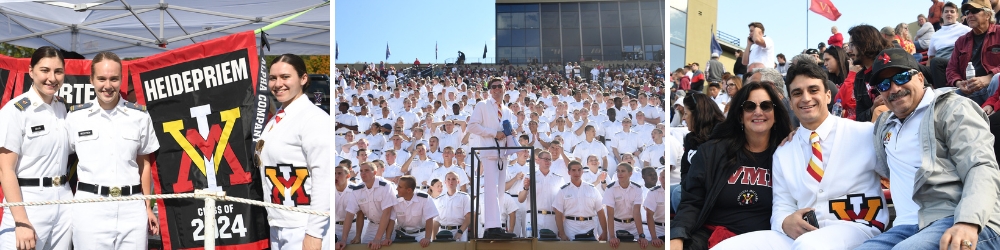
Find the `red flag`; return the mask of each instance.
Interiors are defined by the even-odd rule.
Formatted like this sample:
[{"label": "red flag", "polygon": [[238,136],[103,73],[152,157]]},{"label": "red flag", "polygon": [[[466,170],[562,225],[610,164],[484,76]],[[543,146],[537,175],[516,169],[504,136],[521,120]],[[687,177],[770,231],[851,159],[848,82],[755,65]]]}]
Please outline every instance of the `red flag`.
[{"label": "red flag", "polygon": [[835,22],[842,15],[837,9],[832,3],[831,0],[811,0],[810,10]]}]

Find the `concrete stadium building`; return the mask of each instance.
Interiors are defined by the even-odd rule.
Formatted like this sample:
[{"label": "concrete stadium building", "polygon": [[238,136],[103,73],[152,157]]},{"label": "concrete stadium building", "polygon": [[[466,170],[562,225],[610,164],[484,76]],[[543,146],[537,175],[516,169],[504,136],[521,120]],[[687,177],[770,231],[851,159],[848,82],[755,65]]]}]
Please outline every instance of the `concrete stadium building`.
[{"label": "concrete stadium building", "polygon": [[496,0],[496,38],[494,54],[497,63],[508,61],[513,64],[522,64],[534,62],[545,63],[640,60],[645,61],[664,61],[665,41],[665,19],[667,6],[664,0],[619,1],[601,1],[579,0],[575,1],[535,0]]}]

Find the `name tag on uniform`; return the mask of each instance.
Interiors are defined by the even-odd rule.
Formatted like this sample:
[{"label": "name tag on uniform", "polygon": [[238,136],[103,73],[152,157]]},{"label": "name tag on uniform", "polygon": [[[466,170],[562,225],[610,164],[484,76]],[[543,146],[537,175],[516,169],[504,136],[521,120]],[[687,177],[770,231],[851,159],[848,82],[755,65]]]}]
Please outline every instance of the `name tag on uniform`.
[{"label": "name tag on uniform", "polygon": [[573,198],[573,195],[571,194],[566,194],[564,198],[565,199],[569,199]]},{"label": "name tag on uniform", "polygon": [[88,130],[84,131],[80,131],[78,132],[78,136],[82,137],[85,136],[89,136],[93,135],[93,131],[91,130]]},{"label": "name tag on uniform", "polygon": [[30,128],[32,133],[34,133],[41,132],[45,130],[44,125],[37,125],[39,126],[34,126]]},{"label": "name tag on uniform", "polygon": [[366,198],[362,198],[358,200],[358,203],[367,203],[368,201],[368,199]]},{"label": "name tag on uniform", "polygon": [[617,201],[621,201],[623,198],[624,197],[619,196],[614,198],[616,202]]}]

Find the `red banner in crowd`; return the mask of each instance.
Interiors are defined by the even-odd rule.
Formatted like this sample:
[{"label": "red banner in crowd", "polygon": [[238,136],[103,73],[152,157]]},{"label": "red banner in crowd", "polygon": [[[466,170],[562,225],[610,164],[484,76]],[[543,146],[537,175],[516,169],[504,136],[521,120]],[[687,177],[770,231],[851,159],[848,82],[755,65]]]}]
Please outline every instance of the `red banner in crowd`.
[{"label": "red banner in crowd", "polygon": [[831,20],[832,21],[836,21],[841,15],[838,9],[832,4],[831,0],[811,0],[810,9],[812,11]]},{"label": "red banner in crowd", "polygon": [[[251,133],[256,110],[253,100],[259,65],[254,32],[244,32],[184,47],[131,62],[129,74],[138,103],[147,105],[160,146],[153,170],[156,194],[189,193],[197,189],[218,190],[225,191],[227,196],[262,200],[259,171],[252,163]],[[268,247],[269,229],[264,208],[235,202],[217,201],[217,222],[203,222],[203,200],[177,199],[157,200],[164,249],[185,249],[202,247],[206,239],[211,240],[212,236],[206,236],[204,231],[205,223],[215,223],[219,231],[215,238],[218,249],[262,249]]]}]

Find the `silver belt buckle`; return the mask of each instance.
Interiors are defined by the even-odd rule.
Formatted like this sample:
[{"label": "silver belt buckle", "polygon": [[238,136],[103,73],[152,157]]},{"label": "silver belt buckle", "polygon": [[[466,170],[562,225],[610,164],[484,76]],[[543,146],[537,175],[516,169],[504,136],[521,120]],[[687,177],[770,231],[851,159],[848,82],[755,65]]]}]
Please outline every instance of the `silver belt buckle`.
[{"label": "silver belt buckle", "polygon": [[53,186],[60,186],[62,183],[61,176],[56,176],[51,179],[52,185]]}]

